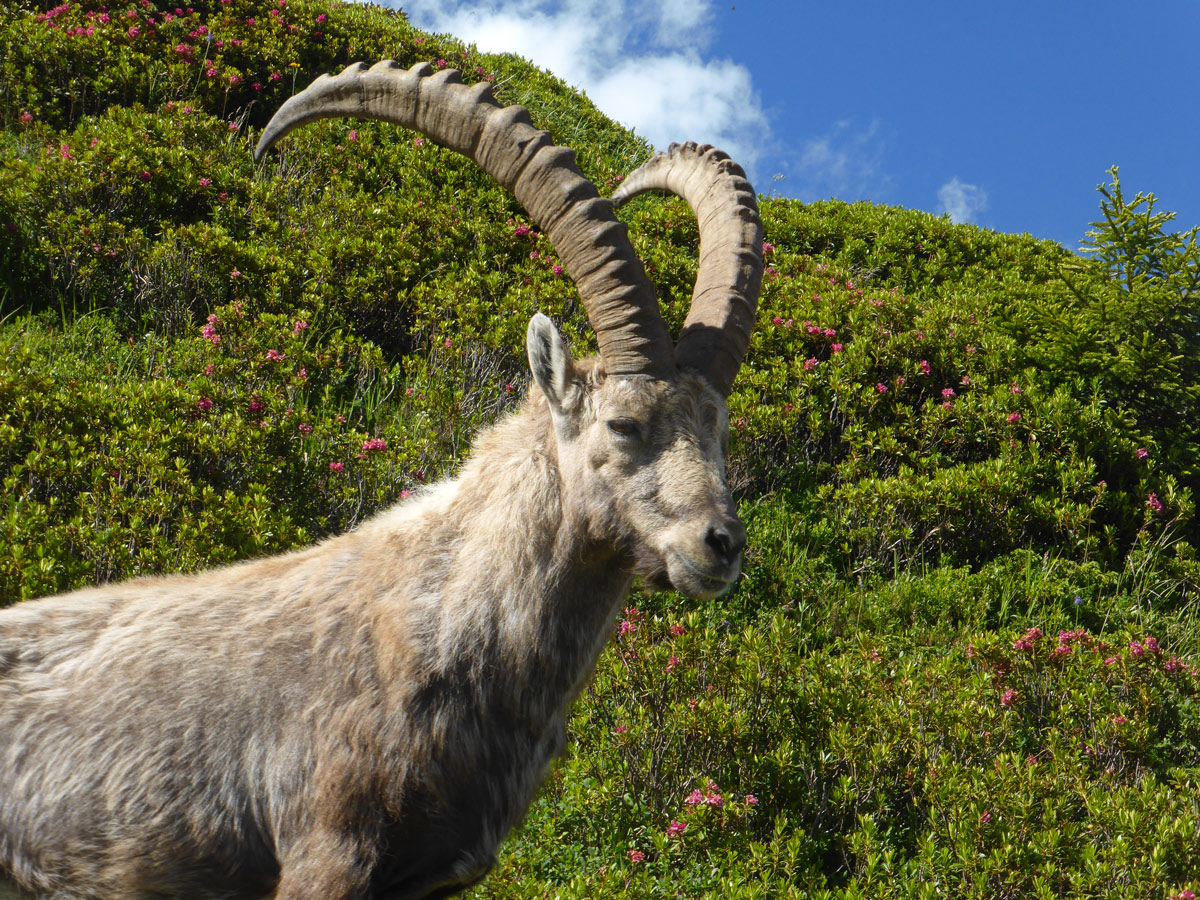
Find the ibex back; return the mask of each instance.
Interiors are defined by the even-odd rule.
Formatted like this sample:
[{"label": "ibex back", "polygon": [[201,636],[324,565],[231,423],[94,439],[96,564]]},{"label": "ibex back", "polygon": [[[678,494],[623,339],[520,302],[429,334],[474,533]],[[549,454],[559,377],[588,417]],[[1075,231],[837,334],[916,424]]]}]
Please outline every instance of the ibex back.
[{"label": "ibex back", "polygon": [[556,328],[540,313],[530,323],[526,345],[534,384],[521,410],[483,434],[459,476],[311,549],[191,576],[141,579],[21,604],[0,614],[0,872],[30,895],[78,898],[257,898],[343,900],[448,896],[480,879],[493,864],[498,843],[525,812],[550,760],[562,749],[566,708],[585,682],[635,576],[697,596],[715,596],[737,579],[745,537],[725,482],[726,396],[748,344],[761,272],[761,231],[754,196],[740,169],[713,148],[685,145],[659,155],[625,181],[616,202],[653,188],[684,195],[701,221],[701,258],[691,312],[677,346],[670,339],[651,286],[611,206],[518,107],[499,107],[485,86],[464,87],[455,73],[381,63],[321,78],[282,107],[257,145],[259,157],[290,130],[317,117],[370,116],[413,128],[473,159],[514,193],[549,237],[578,287],[599,343],[599,358],[576,363]]}]

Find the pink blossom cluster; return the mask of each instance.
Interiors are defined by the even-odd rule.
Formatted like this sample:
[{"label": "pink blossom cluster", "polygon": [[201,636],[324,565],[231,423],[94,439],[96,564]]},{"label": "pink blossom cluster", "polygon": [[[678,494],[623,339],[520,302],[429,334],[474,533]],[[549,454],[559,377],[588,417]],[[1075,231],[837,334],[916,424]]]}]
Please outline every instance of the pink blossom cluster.
[{"label": "pink blossom cluster", "polygon": [[619,633],[622,638],[626,638],[636,632],[638,628],[638,623],[641,617],[641,611],[635,607],[629,607],[625,609],[625,617],[621,622],[619,626]]},{"label": "pink blossom cluster", "polygon": [[1042,629],[1036,627],[1030,627],[1022,637],[1017,639],[1013,645],[1013,649],[1022,652],[1028,651],[1033,649],[1036,643],[1043,635]]},{"label": "pink blossom cluster", "polygon": [[387,449],[387,445],[385,440],[381,438],[373,438],[367,440],[362,443],[361,448],[362,452],[379,452]]},{"label": "pink blossom cluster", "polygon": [[217,327],[220,323],[218,317],[214,314],[210,314],[207,320],[207,324],[202,327],[202,337],[210,342],[215,346],[220,345],[221,337],[217,332]]},{"label": "pink blossom cluster", "polygon": [[695,806],[702,805],[719,808],[725,804],[725,798],[720,794],[718,786],[710,780],[703,792],[698,788],[692,791],[684,800],[685,806]]},{"label": "pink blossom cluster", "polygon": [[1161,655],[1162,651],[1158,641],[1152,636],[1146,636],[1141,642],[1134,640],[1130,641],[1129,648],[1130,656],[1136,658],[1140,658],[1149,654],[1150,656],[1157,657]]}]

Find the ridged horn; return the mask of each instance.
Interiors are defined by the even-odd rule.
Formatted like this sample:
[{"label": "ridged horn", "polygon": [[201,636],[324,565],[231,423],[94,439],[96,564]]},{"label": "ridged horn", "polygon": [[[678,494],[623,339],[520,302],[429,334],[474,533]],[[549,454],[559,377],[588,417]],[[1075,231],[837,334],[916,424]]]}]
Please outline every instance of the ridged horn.
[{"label": "ridged horn", "polygon": [[425,62],[406,71],[389,59],[369,67],[359,62],[335,76],[323,75],[283,104],[268,124],[255,149],[256,160],[290,131],[313,120],[332,117],[374,118],[418,131],[437,143],[470,158],[514,195],[550,240],[578,290],[597,340],[605,370],[611,374],[647,374],[664,378],[675,370],[671,337],[659,313],[655,292],[629,240],[626,227],[613,216],[611,200],[600,197],[594,185],[575,168],[573,150],[553,145],[549,133],[535,129],[524,106],[500,106],[486,82],[465,86],[456,70],[435,71]]},{"label": "ridged horn", "polygon": [[761,221],[754,192],[742,169],[721,150],[690,142],[671,145],[666,153],[658,153],[626,178],[612,197],[617,206],[648,190],[667,190],[685,199],[697,217],[700,236],[700,257],[690,310],[675,350],[675,364],[702,372],[716,389],[727,397],[750,342],[763,270]]}]

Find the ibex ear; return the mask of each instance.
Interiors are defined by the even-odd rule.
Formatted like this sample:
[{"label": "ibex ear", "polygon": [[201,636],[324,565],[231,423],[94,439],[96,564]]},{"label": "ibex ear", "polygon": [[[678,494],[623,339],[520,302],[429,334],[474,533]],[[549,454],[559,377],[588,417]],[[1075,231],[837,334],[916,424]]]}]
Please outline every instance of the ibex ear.
[{"label": "ibex ear", "polygon": [[571,354],[560,332],[548,317],[539,312],[531,319],[527,332],[526,348],[533,380],[546,396],[556,416],[563,413],[577,395],[579,381]]}]

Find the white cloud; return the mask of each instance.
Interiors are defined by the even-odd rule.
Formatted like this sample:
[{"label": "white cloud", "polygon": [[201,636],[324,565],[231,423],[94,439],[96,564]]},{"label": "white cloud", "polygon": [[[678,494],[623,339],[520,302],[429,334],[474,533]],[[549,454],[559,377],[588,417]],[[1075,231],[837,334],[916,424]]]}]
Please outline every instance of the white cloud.
[{"label": "white cloud", "polygon": [[829,197],[850,201],[867,198],[876,199],[886,191],[890,179],[883,171],[882,161],[884,144],[881,123],[877,118],[864,127],[855,127],[853,122],[845,120],[838,122],[824,134],[805,142],[794,165],[797,183],[789,186],[789,193],[807,200]]},{"label": "white cloud", "polygon": [[961,182],[956,175],[938,190],[939,213],[948,213],[952,221],[958,224],[972,222],[976,214],[987,209],[987,194],[978,186]]},{"label": "white cloud", "polygon": [[711,143],[727,151],[754,176],[753,169],[770,137],[770,128],[746,67],[726,59],[707,58],[701,54],[711,41],[708,27],[713,13],[713,0],[496,0],[468,3],[461,0],[398,0],[414,25],[427,30],[450,33],[486,52],[511,52],[523,56],[582,90],[609,116],[628,126],[661,149],[673,141],[692,140]]}]

